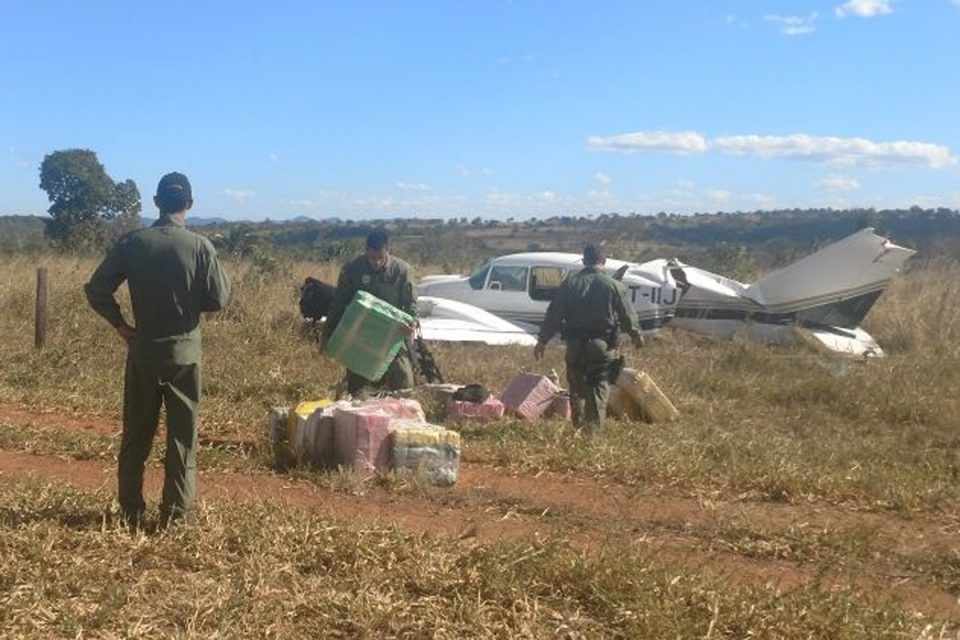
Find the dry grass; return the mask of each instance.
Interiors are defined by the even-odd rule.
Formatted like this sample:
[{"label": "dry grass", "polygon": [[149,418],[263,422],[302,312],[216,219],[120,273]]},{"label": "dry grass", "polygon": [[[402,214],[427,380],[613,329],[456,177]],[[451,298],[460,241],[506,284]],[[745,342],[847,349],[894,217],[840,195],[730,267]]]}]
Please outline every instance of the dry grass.
[{"label": "dry grass", "polygon": [[[533,470],[546,469],[611,477],[623,482],[674,486],[690,492],[715,491],[779,501],[820,498],[882,509],[954,509],[957,501],[960,448],[956,416],[960,416],[960,321],[950,312],[960,304],[960,268],[939,263],[897,281],[870,316],[868,327],[891,354],[887,359],[861,363],[836,361],[798,349],[775,349],[749,344],[713,343],[670,332],[641,353],[633,354],[634,362],[650,372],[683,411],[683,420],[672,425],[613,424],[604,437],[587,443],[559,424],[524,426],[509,422],[467,434],[466,458]],[[211,437],[259,440],[265,411],[271,406],[330,394],[341,370],[319,354],[304,333],[296,311],[296,286],[308,272],[332,279],[333,267],[282,263],[276,272],[265,273],[250,264],[230,265],[237,293],[229,310],[210,319],[205,326],[205,365],[204,434]],[[49,347],[39,353],[31,346],[34,260],[4,258],[0,268],[0,331],[4,337],[5,362],[0,379],[0,399],[39,407],[117,415],[120,402],[123,352],[118,339],[85,305],[80,287],[95,265],[89,260],[48,257],[52,285]],[[513,374],[523,369],[563,371],[561,348],[551,350],[545,363],[537,367],[527,350],[444,345],[435,350],[448,379],[502,388]]]},{"label": "dry grass", "polygon": [[[36,485],[0,485],[0,624],[8,636],[123,637],[152,631],[166,636],[515,637],[944,637],[908,618],[894,605],[812,586],[778,597],[771,589],[734,586],[644,555],[625,539],[623,546],[585,558],[561,542],[493,547],[468,545],[315,519],[269,506],[207,506],[199,529],[150,539],[127,537],[100,523],[107,498]],[[713,500],[818,505],[955,520],[960,513],[960,395],[960,322],[952,311],[960,305],[960,266],[935,262],[896,281],[868,319],[867,328],[890,354],[887,359],[864,362],[837,361],[800,349],[771,348],[745,343],[715,343],[672,331],[631,358],[649,372],[682,410],[682,420],[672,425],[615,424],[593,441],[582,439],[561,423],[525,425],[510,421],[464,429],[464,458],[528,474],[549,470],[669,494]],[[330,394],[341,369],[321,356],[303,331],[296,309],[297,286],[307,274],[333,280],[331,266],[282,262],[278,265],[229,264],[236,295],[230,309],[206,321],[203,436],[261,442],[267,408]],[[49,345],[41,353],[32,348],[35,258],[0,257],[0,325],[5,363],[0,369],[0,402],[119,417],[123,351],[118,339],[87,307],[80,288],[95,266],[91,260],[42,255],[51,277]],[[684,531],[702,546],[760,559],[858,567],[887,552],[870,530],[768,530],[759,523],[723,520],[701,531]],[[544,364],[534,363],[528,349],[441,345],[436,356],[448,379],[502,388],[518,370],[563,371],[561,348],[551,349]],[[0,427],[0,448],[110,462],[116,451],[116,438],[37,427]],[[913,571],[955,593],[960,589],[960,568],[955,551],[939,550],[883,560],[898,571]],[[204,447],[203,467],[262,474],[268,470],[269,452],[262,446],[250,450]],[[300,471],[297,476],[338,491],[355,492],[357,478]],[[379,488],[400,493],[420,490],[389,478]],[[444,497],[422,492],[426,502]]]},{"label": "dry grass", "polygon": [[846,590],[823,590],[815,585],[782,592],[774,588],[740,586],[703,571],[675,568],[640,550],[582,556],[561,541],[481,546],[406,534],[397,530],[316,519],[306,514],[269,505],[211,506],[201,511],[198,526],[150,537],[132,536],[113,526],[103,508],[105,498],[32,482],[0,485],[0,612],[4,637],[163,637],[540,638],[544,637],[695,638],[912,638],[921,635],[926,624],[902,612],[895,604]]}]

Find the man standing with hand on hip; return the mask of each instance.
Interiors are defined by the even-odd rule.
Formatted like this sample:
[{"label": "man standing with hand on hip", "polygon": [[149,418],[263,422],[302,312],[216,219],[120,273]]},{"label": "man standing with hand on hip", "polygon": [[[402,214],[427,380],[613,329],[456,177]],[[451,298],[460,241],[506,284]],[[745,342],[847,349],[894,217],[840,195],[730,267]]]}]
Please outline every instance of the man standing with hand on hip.
[{"label": "man standing with hand on hip", "polygon": [[549,306],[534,352],[535,359],[542,359],[546,344],[562,329],[566,344],[566,366],[574,425],[591,431],[601,428],[605,419],[611,370],[618,356],[617,350],[620,330],[631,336],[635,347],[643,344],[636,315],[623,285],[604,272],[606,258],[604,246],[588,243],[583,252],[584,269],[570,275],[562,282]]},{"label": "man standing with hand on hip", "polygon": [[[161,527],[188,514],[196,494],[196,460],[198,407],[201,395],[201,313],[221,310],[229,299],[230,283],[209,240],[184,228],[186,213],[193,205],[191,185],[185,174],[169,173],[160,180],[154,200],[161,216],[151,227],[131,232],[118,241],[95,272],[84,289],[91,307],[111,324],[128,345],[124,392],[123,431],[118,463],[119,504],[125,521],[132,526],[140,526],[145,509],[143,494],[144,469],[158,425],[160,408],[166,406],[167,436],[164,485],[160,507]],[[127,324],[113,294],[124,281],[128,282],[135,325]]]}]

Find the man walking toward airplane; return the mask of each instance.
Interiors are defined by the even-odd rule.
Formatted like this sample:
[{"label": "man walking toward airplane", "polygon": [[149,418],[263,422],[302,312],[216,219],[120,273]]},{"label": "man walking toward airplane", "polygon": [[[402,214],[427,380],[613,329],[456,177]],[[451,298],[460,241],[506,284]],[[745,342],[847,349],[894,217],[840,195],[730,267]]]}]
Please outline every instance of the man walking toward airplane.
[{"label": "man walking toward airplane", "polygon": [[[416,318],[416,296],[409,265],[389,252],[389,236],[385,230],[380,229],[372,231],[367,237],[365,253],[355,258],[343,267],[339,276],[333,303],[324,327],[321,348],[325,345],[341,320],[347,306],[358,291],[365,291]],[[353,372],[347,371],[347,391],[352,395],[357,395],[370,388],[392,390],[406,389],[414,386],[414,372],[408,341],[407,346],[401,349],[380,381],[371,381]]]},{"label": "man walking toward airplane", "polygon": [[630,335],[636,347],[642,344],[636,314],[628,299],[624,286],[602,271],[606,261],[604,246],[588,243],[583,252],[584,269],[568,276],[560,286],[548,308],[534,352],[535,359],[540,360],[550,339],[563,329],[563,336],[566,342],[566,363],[574,426],[592,431],[602,427],[606,413],[611,369],[617,358],[617,349],[620,330]]},{"label": "man walking toward airplane", "polygon": [[[208,239],[185,229],[185,217],[193,202],[190,182],[184,174],[170,172],[160,180],[154,200],[161,216],[151,227],[131,232],[115,244],[84,289],[91,307],[113,326],[128,345],[124,393],[123,430],[118,463],[119,504],[125,521],[134,528],[141,524],[144,513],[143,483],[144,469],[158,425],[161,404],[166,406],[167,436],[164,483],[160,507],[161,527],[189,515],[196,493],[196,459],[198,407],[201,395],[201,313],[221,310],[228,301],[231,286]],[[113,294],[126,279],[130,293],[135,326],[127,324]]]}]

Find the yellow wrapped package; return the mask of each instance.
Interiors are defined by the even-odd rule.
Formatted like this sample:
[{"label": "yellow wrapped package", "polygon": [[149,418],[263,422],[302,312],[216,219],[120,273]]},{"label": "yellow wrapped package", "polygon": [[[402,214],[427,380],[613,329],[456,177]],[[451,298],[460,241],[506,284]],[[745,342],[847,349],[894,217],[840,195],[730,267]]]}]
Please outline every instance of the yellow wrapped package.
[{"label": "yellow wrapped package", "polygon": [[616,382],[616,386],[624,391],[639,408],[650,422],[670,422],[679,418],[679,412],[673,404],[657,386],[647,373],[630,369],[623,369]]}]

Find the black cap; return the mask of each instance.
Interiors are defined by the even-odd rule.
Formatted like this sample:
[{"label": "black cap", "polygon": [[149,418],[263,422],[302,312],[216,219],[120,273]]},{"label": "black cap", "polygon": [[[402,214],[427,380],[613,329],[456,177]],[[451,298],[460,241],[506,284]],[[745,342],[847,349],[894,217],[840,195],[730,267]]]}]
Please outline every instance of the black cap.
[{"label": "black cap", "polygon": [[604,243],[591,243],[584,246],[583,257],[583,263],[586,265],[595,265],[606,260],[606,249]]},{"label": "black cap", "polygon": [[389,236],[385,228],[379,228],[370,232],[367,237],[366,243],[367,249],[380,250],[387,248],[389,244]]},{"label": "black cap", "polygon": [[176,171],[163,176],[157,186],[156,199],[162,214],[172,214],[188,209],[192,203],[192,190],[188,177]]},{"label": "black cap", "polygon": [[183,198],[188,200],[192,200],[192,192],[191,185],[188,178],[184,174],[177,172],[172,172],[163,176],[158,184],[156,195],[161,198],[172,197]]}]

